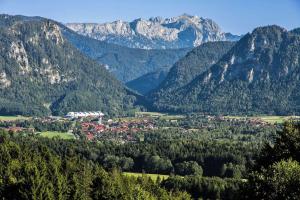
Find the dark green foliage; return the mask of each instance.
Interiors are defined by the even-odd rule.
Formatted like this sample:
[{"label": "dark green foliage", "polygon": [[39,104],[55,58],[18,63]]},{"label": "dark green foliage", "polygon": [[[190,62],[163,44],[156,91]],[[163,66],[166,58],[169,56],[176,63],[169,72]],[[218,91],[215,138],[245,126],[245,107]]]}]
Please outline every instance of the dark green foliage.
[{"label": "dark green foliage", "polygon": [[226,199],[230,200],[234,199],[238,199],[238,192],[243,181],[236,179],[223,179],[215,177],[213,178],[206,178],[199,176],[189,176],[183,177],[173,176],[168,179],[162,182],[162,185],[166,188],[170,190],[175,190],[186,191],[192,195],[193,199]]},{"label": "dark green foliage", "polygon": [[[262,141],[268,137],[275,127],[257,127],[250,124],[234,121],[230,122],[207,121],[207,119],[197,115],[192,115],[184,119],[178,120],[174,127],[165,130],[161,129],[145,133],[136,133],[138,137],[144,137],[144,142],[129,142],[122,144],[112,141],[106,141],[90,142],[82,140],[66,140],[41,138],[28,135],[22,138],[20,133],[11,133],[0,138],[0,146],[7,146],[6,142],[14,144],[12,149],[16,150],[9,154],[13,156],[28,152],[36,152],[38,157],[40,156],[45,164],[39,161],[38,173],[29,170],[39,180],[45,177],[44,183],[50,185],[56,193],[52,195],[52,189],[47,194],[55,197],[61,192],[69,196],[62,196],[68,199],[126,199],[130,198],[143,199],[188,199],[188,194],[177,191],[187,191],[193,198],[216,199],[233,199],[237,197],[241,186],[245,185],[245,180],[240,178],[246,177],[245,166],[253,166],[253,161],[256,157],[261,145]],[[123,171],[167,174],[171,174],[170,180],[157,180],[156,183],[145,177],[136,179],[123,177],[116,169]],[[52,177],[54,182],[48,180],[48,175],[41,175],[42,171],[51,163],[57,163],[48,157],[54,157],[60,162],[59,172],[63,172],[61,181],[57,183],[56,175]],[[32,121],[21,125],[26,127],[30,124],[35,127],[50,129],[63,128],[63,124],[38,125],[38,121]],[[196,132],[188,132],[175,126],[187,126],[194,129],[203,127]],[[0,153],[0,160],[11,159],[8,155]],[[33,192],[27,190],[21,185],[22,190],[32,196]],[[4,186],[0,182],[0,191],[7,191]],[[166,126],[168,122],[161,120],[162,126]],[[99,165],[112,172],[107,173]],[[32,186],[32,190],[44,193]],[[174,177],[172,174],[181,175],[181,177]],[[25,184],[34,185],[33,181]],[[36,163],[31,158],[30,163]],[[51,186],[55,182],[58,186]],[[165,189],[173,193],[168,194]],[[14,122],[18,125],[23,122]],[[65,187],[59,186],[60,182]],[[21,159],[21,163],[27,163]],[[19,161],[15,165],[20,166]],[[2,166],[11,166],[6,164]],[[18,176],[22,177],[19,172]],[[23,151],[17,149],[25,149]]]},{"label": "dark green foliage", "polygon": [[281,199],[298,200],[300,197],[300,166],[299,162],[291,160],[284,160],[277,162],[266,168],[262,168],[260,172],[252,172],[249,178],[249,182],[247,183],[247,187],[245,190],[246,193],[245,198],[248,199],[264,199],[268,200]]},{"label": "dark green foliage", "polygon": [[249,174],[248,179],[241,193],[244,199],[293,199],[295,200],[300,198],[300,158],[299,154],[300,146],[300,127],[299,122],[295,123],[288,122],[290,123],[286,123],[282,131],[278,132],[278,134],[273,145],[266,144],[261,153],[255,165]]},{"label": "dark green foliage", "polygon": [[144,161],[144,167],[147,172],[152,173],[170,174],[173,170],[173,166],[171,160],[167,158],[161,158],[161,157],[157,155],[152,155],[154,156],[146,156],[146,158]]},{"label": "dark green foliage", "polygon": [[[179,96],[174,96],[174,91],[175,91],[191,82],[193,79],[207,70],[223,56],[226,52],[230,50],[235,43],[233,42],[209,42],[201,45],[197,47],[190,52],[183,58],[176,62],[174,66],[170,70],[166,78],[158,87],[148,94],[150,101],[154,101],[154,108],[161,110],[165,108],[161,108],[162,102],[168,102],[178,97]],[[166,103],[171,107],[173,104]],[[175,111],[177,110],[167,109],[170,111]]]},{"label": "dark green foliage", "polygon": [[131,110],[136,101],[136,96],[132,95],[128,95],[128,91],[101,65],[87,58],[71,45],[61,33],[59,26],[56,22],[40,18],[30,18],[19,16],[0,15],[0,71],[1,75],[0,88],[0,114],[44,115],[49,114],[61,115],[71,111],[88,111],[101,110],[107,114],[121,114],[125,110]]},{"label": "dark green foliage", "polygon": [[153,142],[165,140],[169,141],[192,140],[215,140],[232,142],[236,141],[248,143],[249,142],[253,143],[256,147],[263,146],[265,141],[270,141],[275,133],[279,125],[275,126],[271,125],[263,126],[257,126],[253,124],[247,122],[237,121],[211,121],[203,115],[195,114],[191,114],[186,116],[186,118],[179,119],[175,121],[163,119],[159,119],[155,121],[155,124],[160,127],[170,127],[167,129],[160,128],[160,129],[137,134],[136,136],[143,138],[143,141],[148,142]]},{"label": "dark green foliage", "polygon": [[189,194],[182,192],[175,192],[177,193],[168,192],[150,179],[143,177],[137,179],[124,176],[115,170],[108,172],[104,170],[97,164],[83,159],[76,153],[72,147],[65,149],[68,153],[62,157],[59,156],[37,140],[36,138],[21,138],[16,142],[6,134],[1,133],[0,140],[0,197],[4,200],[43,200],[47,199],[70,200],[76,200],[105,199],[109,200],[118,199],[135,199],[139,200],[150,199],[162,199],[166,200],[171,199],[186,200],[190,199]]},{"label": "dark green foliage", "polygon": [[73,45],[79,49],[85,54],[101,63],[106,64],[113,75],[114,74],[121,82],[127,82],[135,79],[148,73],[152,72],[166,68],[169,69],[175,62],[187,54],[190,50],[189,48],[185,49],[180,49],[154,50],[134,49],[107,43],[80,35],[66,28],[65,27],[64,34],[66,37]]},{"label": "dark green foliage", "polygon": [[233,42],[209,42],[201,45],[197,47],[190,52],[184,57],[177,62],[175,64],[170,70],[166,78],[158,88],[154,92],[164,95],[168,98],[167,96],[172,94],[167,94],[167,93],[182,87],[190,83],[193,79],[207,70],[215,63],[226,53],[232,48],[235,43]]},{"label": "dark green foliage", "polygon": [[235,46],[214,65],[205,72],[195,78],[187,85],[172,92],[172,95],[164,98],[164,93],[158,94],[155,98],[154,106],[159,110],[181,112],[189,112],[193,111],[208,112],[218,114],[261,114],[290,115],[300,113],[299,95],[300,49],[299,43],[300,39],[300,35],[285,30],[277,26],[269,26],[255,29],[251,34],[245,35]]},{"label": "dark green foliage", "polygon": [[[124,171],[140,172],[166,174],[179,173],[182,175],[189,175],[192,171],[201,173],[200,165],[203,170],[203,175],[206,176],[233,177],[235,173],[245,173],[244,167],[251,164],[257,153],[259,147],[253,143],[233,142],[210,141],[206,140],[202,141],[156,141],[152,143],[129,143],[122,145],[110,142],[93,143],[74,140],[66,141],[41,139],[39,140],[56,152],[61,156],[65,156],[67,153],[65,149],[73,148],[80,156],[88,160],[95,161],[99,163],[107,169],[118,168]],[[192,166],[187,166],[187,170],[183,171],[174,170],[174,166],[180,163],[188,162],[190,161],[195,161]],[[223,168],[225,164],[232,167],[233,173],[224,173]],[[198,166],[195,165],[196,162]]]},{"label": "dark green foliage", "polygon": [[259,158],[257,161],[257,165],[259,169],[259,167],[264,167],[266,168],[271,165],[282,160],[287,160],[291,158],[292,159],[296,161],[300,162],[300,123],[293,123],[289,122],[284,124],[284,126],[282,131],[278,131],[278,135],[277,133],[274,143],[275,144],[268,144],[270,143],[265,144],[264,148],[263,148]]},{"label": "dark green foliage", "polygon": [[32,120],[26,120],[6,121],[0,121],[0,127],[2,128],[15,127],[32,128],[36,129],[34,130],[40,132],[47,131],[53,131],[66,132],[70,130],[73,122],[67,121],[61,121],[45,122],[42,120],[38,119],[34,119]]},{"label": "dark green foliage", "polygon": [[185,161],[181,163],[177,163],[175,166],[175,170],[176,174],[185,176],[186,175],[193,175],[202,176],[203,172],[202,167],[198,165],[198,163],[194,161]]},{"label": "dark green foliage", "polygon": [[143,95],[145,95],[149,92],[157,87],[166,77],[168,73],[168,69],[164,69],[153,72],[151,72],[140,77],[131,81],[126,83],[126,86],[139,93]]}]

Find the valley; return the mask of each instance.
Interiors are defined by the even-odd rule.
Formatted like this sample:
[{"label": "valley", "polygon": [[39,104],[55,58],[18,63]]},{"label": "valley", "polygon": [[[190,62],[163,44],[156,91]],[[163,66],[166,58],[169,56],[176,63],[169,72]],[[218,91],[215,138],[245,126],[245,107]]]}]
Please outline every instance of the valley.
[{"label": "valley", "polygon": [[[217,193],[210,189],[202,189],[195,193],[189,187],[185,189],[195,198],[201,197],[212,198],[215,194],[225,197],[228,193],[237,194],[236,186],[241,187],[246,174],[246,166],[252,163],[265,141],[269,141],[277,131],[282,129],[282,124],[267,122],[268,118],[252,117],[217,116],[196,114],[184,115],[176,115],[152,112],[137,112],[134,117],[118,117],[111,119],[104,116],[100,125],[98,118],[89,117],[77,118],[59,117],[23,118],[19,117],[12,121],[12,117],[3,118],[0,122],[0,132],[9,134],[10,140],[18,143],[27,141],[31,144],[35,140],[61,156],[65,155],[64,149],[70,149],[83,158],[101,166],[107,171],[118,170],[126,177],[133,178],[137,180],[150,178],[151,181],[171,190],[175,182],[181,182],[175,187],[188,187],[181,184],[196,178],[203,187],[212,184],[220,185],[226,184],[226,188],[220,187]],[[275,119],[283,119],[281,116]],[[287,116],[285,119],[290,120]]]},{"label": "valley", "polygon": [[[160,8],[153,9],[156,4],[165,6],[164,2],[150,4],[135,2],[141,9],[137,9],[132,2],[116,2],[111,8],[103,9],[108,2],[71,3],[66,1],[58,6],[54,3],[46,8],[57,8],[57,15],[44,11],[46,17],[5,14],[0,11],[0,200],[7,200],[68,200],[195,200],[200,199],[245,200],[262,199],[266,200],[289,199],[300,199],[300,29],[294,25],[284,26],[279,19],[259,16],[246,20],[242,17],[246,12],[245,8],[239,7],[242,12],[235,13],[237,1],[223,12],[217,5],[202,14],[217,13],[221,15],[213,15],[217,20],[190,14],[178,15],[179,10],[189,9],[192,13],[207,2],[190,2],[174,9],[178,3],[172,2],[160,12]],[[26,9],[47,3],[38,2],[29,6],[19,2]],[[145,13],[165,13],[162,17],[152,17]],[[75,12],[74,22],[68,15]],[[228,11],[233,13],[236,19],[228,16]],[[244,22],[229,26],[229,19],[235,23]],[[114,20],[123,14],[124,20]],[[276,11],[278,18],[285,13]],[[10,5],[8,1],[0,5]],[[65,14],[59,18],[58,12]],[[77,4],[82,6],[74,10]],[[257,4],[251,2],[241,4]],[[264,13],[270,12],[267,8]]]}]

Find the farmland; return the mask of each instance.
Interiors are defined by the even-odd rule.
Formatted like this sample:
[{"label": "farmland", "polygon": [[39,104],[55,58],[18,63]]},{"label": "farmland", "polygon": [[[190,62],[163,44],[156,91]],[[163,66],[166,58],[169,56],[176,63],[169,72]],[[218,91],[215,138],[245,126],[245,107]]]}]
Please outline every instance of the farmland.
[{"label": "farmland", "polygon": [[65,132],[49,131],[44,131],[46,132],[41,132],[39,135],[43,137],[52,138],[59,137],[57,138],[66,139],[74,139],[74,135],[70,133]]},{"label": "farmland", "polygon": [[20,115],[16,116],[0,116],[0,121],[8,121],[23,120],[30,119],[30,117],[18,116]]}]

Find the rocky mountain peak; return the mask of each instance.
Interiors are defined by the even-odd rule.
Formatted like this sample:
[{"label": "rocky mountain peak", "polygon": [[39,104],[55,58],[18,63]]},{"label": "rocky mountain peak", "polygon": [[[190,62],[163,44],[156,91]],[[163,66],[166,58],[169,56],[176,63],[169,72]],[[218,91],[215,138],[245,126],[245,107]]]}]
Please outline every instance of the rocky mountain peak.
[{"label": "rocky mountain peak", "polygon": [[161,23],[165,20],[161,17],[153,17],[148,20],[155,23]]},{"label": "rocky mountain peak", "polygon": [[225,33],[220,28],[213,20],[185,14],[179,16],[165,19],[161,17],[153,17],[149,19],[144,19],[140,18],[130,22],[116,21],[111,23],[97,24],[82,24],[74,23],[66,24],[69,28],[81,34],[103,41],[133,48],[152,49],[164,49],[185,48],[189,48],[201,45],[203,43],[211,41],[237,40],[240,37],[232,37],[227,38]]},{"label": "rocky mountain peak", "polygon": [[58,45],[64,44],[63,43],[64,41],[63,36],[61,32],[60,27],[56,24],[50,21],[48,21],[44,23],[42,28],[45,34],[46,39],[51,40],[57,44]]}]

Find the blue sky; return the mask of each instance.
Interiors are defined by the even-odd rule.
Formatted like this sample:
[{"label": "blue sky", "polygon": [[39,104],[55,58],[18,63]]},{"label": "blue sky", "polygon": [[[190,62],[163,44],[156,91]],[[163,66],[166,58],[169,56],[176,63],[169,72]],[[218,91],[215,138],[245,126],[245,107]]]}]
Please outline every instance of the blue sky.
[{"label": "blue sky", "polygon": [[300,26],[300,0],[0,0],[0,13],[11,14],[19,14],[31,16],[41,16],[53,19],[62,22],[103,22],[112,21],[120,19],[126,21],[138,18],[147,18],[157,16],[168,17],[175,16],[186,13],[212,19],[218,23],[224,31],[239,34],[245,33],[251,31],[258,26],[276,24],[284,27],[290,30]]}]

